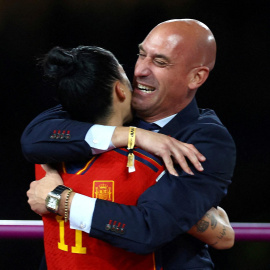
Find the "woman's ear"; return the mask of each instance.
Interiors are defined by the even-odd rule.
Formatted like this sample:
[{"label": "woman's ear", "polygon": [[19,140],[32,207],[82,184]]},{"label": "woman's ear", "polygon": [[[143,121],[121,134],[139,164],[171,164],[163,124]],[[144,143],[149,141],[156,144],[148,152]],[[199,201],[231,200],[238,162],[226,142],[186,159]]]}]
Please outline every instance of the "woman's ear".
[{"label": "woman's ear", "polygon": [[116,95],[120,101],[124,101],[126,98],[125,90],[124,89],[123,84],[119,81],[117,81],[114,86],[114,90]]},{"label": "woman's ear", "polygon": [[191,77],[188,85],[189,89],[194,90],[196,90],[198,88],[205,82],[209,75],[209,68],[205,66],[201,66],[203,67],[198,67],[193,69],[191,72]]}]

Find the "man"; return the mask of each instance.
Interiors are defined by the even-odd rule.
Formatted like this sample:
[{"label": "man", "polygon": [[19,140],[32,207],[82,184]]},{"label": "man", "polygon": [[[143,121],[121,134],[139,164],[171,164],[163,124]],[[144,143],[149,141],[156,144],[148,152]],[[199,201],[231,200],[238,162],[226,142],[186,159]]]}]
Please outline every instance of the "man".
[{"label": "man", "polygon": [[[233,140],[214,112],[210,110],[199,110],[196,105],[195,94],[198,88],[204,83],[215,64],[216,46],[214,37],[209,28],[199,21],[186,19],[168,21],[160,24],[151,31],[139,47],[140,50],[134,73],[134,89],[132,104],[138,116],[149,122],[155,122],[161,126],[160,132],[191,144],[195,145],[198,150],[205,155],[204,170],[199,171],[191,170],[186,172],[176,168],[174,175],[167,173],[160,179],[158,183],[144,192],[139,199],[137,207],[118,205],[106,201],[91,199],[86,207],[90,213],[90,236],[107,241],[112,244],[124,248],[128,245],[130,251],[142,253],[147,253],[157,249],[160,253],[159,259],[163,269],[214,269],[206,247],[203,243],[185,234],[203,215],[210,208],[217,205],[226,193],[232,175],[235,162],[235,148]],[[61,130],[64,124],[67,130],[67,120],[61,120],[59,114],[41,117],[32,123],[26,130],[22,138],[22,145],[28,159],[43,163],[69,156],[74,152],[75,158],[89,155],[90,150],[86,141],[93,130],[88,132],[91,125],[83,125],[84,135],[76,136],[78,123],[69,122],[68,127],[75,141],[71,147],[70,143],[56,142],[53,150],[50,146],[50,139],[45,136],[52,128]],[[170,139],[166,139],[165,145],[160,141],[153,143],[154,134],[139,130],[135,144],[147,150],[152,150],[158,155],[165,157],[165,162],[170,163],[170,156],[174,154]],[[113,145],[119,147],[127,144],[127,128],[117,127],[114,131],[112,138]],[[110,219],[126,224],[126,233],[122,235],[105,229]],[[79,229],[80,225],[84,225],[79,216],[75,218],[78,223],[74,228]],[[79,198],[75,196],[69,201],[75,206]],[[94,136],[90,139],[96,146],[99,140]],[[84,150],[79,149],[83,146],[87,146]],[[29,148],[29,141],[33,142]]]}]

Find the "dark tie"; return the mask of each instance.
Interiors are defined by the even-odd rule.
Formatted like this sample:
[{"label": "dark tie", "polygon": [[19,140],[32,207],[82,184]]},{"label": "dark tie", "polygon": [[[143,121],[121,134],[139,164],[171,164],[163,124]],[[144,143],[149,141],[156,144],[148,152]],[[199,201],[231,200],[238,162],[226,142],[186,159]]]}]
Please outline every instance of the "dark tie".
[{"label": "dark tie", "polygon": [[149,123],[142,120],[139,120],[137,126],[139,128],[145,129],[150,131],[157,130],[159,131],[160,130],[160,126],[154,123]]}]

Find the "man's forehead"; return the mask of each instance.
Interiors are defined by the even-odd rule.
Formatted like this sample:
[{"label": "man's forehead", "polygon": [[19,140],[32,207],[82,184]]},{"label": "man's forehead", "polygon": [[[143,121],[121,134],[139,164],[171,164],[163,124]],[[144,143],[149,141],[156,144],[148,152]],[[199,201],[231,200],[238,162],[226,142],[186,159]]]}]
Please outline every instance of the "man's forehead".
[{"label": "man's forehead", "polygon": [[170,47],[175,48],[183,41],[183,37],[179,35],[175,34],[171,34],[173,35],[169,35],[168,38],[168,43],[172,46]]},{"label": "man's forehead", "polygon": [[165,55],[170,56],[172,52],[173,53],[177,51],[181,50],[181,45],[183,42],[183,38],[181,35],[175,34],[165,36],[163,35],[155,35],[147,37],[140,45],[139,43],[139,49],[148,53],[148,54],[159,55]]}]

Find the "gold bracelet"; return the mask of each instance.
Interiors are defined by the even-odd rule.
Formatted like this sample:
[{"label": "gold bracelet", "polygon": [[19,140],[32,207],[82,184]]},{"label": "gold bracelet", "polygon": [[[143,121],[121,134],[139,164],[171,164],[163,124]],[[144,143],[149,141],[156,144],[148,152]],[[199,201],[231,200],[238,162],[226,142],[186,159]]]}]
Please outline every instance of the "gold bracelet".
[{"label": "gold bracelet", "polygon": [[131,126],[129,130],[128,144],[127,149],[129,150],[127,166],[129,168],[129,172],[134,172],[135,170],[134,161],[135,163],[135,157],[133,153],[134,146],[135,146],[136,128]]},{"label": "gold bracelet", "polygon": [[66,196],[65,203],[64,217],[64,221],[67,222],[68,220],[68,215],[69,217],[68,212],[69,214],[68,207],[68,203],[71,192],[72,194],[72,189],[70,189],[67,194]]}]

